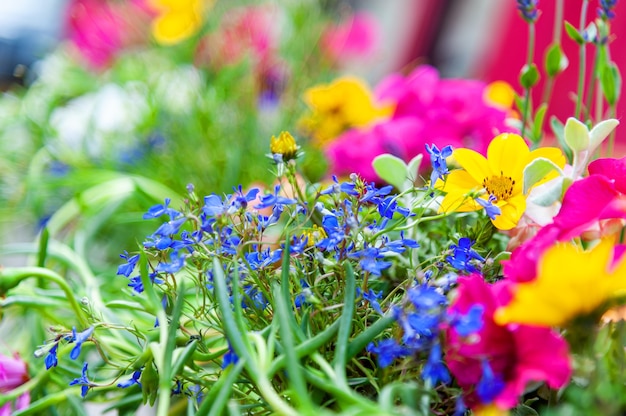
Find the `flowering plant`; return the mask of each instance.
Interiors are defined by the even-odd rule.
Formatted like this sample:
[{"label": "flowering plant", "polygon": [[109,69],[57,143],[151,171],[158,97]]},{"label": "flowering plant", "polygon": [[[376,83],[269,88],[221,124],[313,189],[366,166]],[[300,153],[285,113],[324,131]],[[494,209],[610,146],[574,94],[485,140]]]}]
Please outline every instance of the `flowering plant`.
[{"label": "flowering plant", "polygon": [[[624,373],[626,334],[623,305],[626,300],[626,158],[594,158],[620,123],[614,118],[581,121],[573,116],[557,127],[558,146],[540,146],[544,110],[532,108],[528,92],[516,97],[519,113],[512,125],[499,121],[510,112],[488,106],[482,114],[496,114],[498,128],[478,146],[439,136],[414,154],[377,154],[367,172],[313,182],[301,174],[308,150],[286,130],[266,139],[267,158],[256,167],[272,170],[273,185],[237,185],[229,193],[188,183],[182,196],[152,178],[126,174],[77,195],[52,214],[33,244],[8,244],[1,254],[29,254],[31,265],[0,267],[0,307],[2,340],[0,359],[0,414],[86,414],[86,404],[127,415],[151,408],[159,416],[171,414],[364,414],[391,415],[622,414],[626,408]],[[385,96],[397,98],[390,104],[375,103],[362,83],[346,77],[305,94],[310,110],[295,124],[322,146],[339,136],[387,129],[378,123],[423,123],[440,127],[429,108],[445,120],[452,116],[434,100],[423,101],[411,76],[391,79]],[[154,1],[160,5],[153,28],[162,39],[177,40],[190,34],[175,30],[181,20],[196,28],[199,2]],[[136,242],[102,241],[104,231],[113,224],[123,224]],[[121,218],[115,208],[128,196],[136,196],[143,209]],[[523,18],[531,24],[538,18],[537,1],[517,1]],[[614,3],[602,2],[601,20],[610,19]],[[474,117],[460,119],[454,133],[476,124]],[[532,68],[523,71],[524,87],[530,91]],[[430,68],[419,68],[414,76],[436,76]],[[260,47],[254,63],[262,65],[267,49]],[[120,255],[113,263],[106,255],[111,249]],[[250,44],[264,45],[263,39],[251,37]]]}]

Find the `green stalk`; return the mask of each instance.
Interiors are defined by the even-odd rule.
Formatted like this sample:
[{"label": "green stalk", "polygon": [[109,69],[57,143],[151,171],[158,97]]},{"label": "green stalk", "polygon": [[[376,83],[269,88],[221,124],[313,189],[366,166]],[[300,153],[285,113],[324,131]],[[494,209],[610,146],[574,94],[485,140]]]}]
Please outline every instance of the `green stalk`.
[{"label": "green stalk", "polygon": [[[526,68],[530,68],[533,63],[534,59],[535,37],[535,23],[528,23],[528,47],[526,64]],[[530,106],[530,94],[531,88],[527,87],[525,90],[525,96],[523,112],[522,117],[522,121],[521,136],[524,137],[527,122],[528,118],[528,114]]]},{"label": "green stalk", "polygon": [[51,270],[40,267],[19,267],[15,268],[12,267],[8,268],[0,269],[0,288],[6,282],[15,282],[15,286],[21,281],[33,277],[55,283],[62,289],[66,296],[68,302],[75,313],[81,325],[85,328],[90,325],[87,317],[76,299],[72,290],[63,277]]},{"label": "green stalk", "polygon": [[[580,119],[581,114],[581,110],[584,92],[585,65],[586,53],[586,46],[584,42],[579,46],[579,70],[578,85],[576,105],[575,109],[575,113],[576,118]],[[583,0],[580,19],[579,30],[581,34],[584,32],[588,5],[588,0]]]}]

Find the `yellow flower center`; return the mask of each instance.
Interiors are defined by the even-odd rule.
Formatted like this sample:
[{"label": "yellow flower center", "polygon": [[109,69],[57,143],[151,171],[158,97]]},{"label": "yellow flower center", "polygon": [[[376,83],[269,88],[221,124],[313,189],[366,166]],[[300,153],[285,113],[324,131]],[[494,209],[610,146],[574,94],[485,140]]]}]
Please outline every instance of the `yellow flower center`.
[{"label": "yellow flower center", "polygon": [[272,135],[270,142],[270,150],[272,154],[278,154],[282,155],[284,161],[294,158],[298,150],[298,147],[293,136],[288,132],[284,131],[280,133],[278,138]]},{"label": "yellow flower center", "polygon": [[307,247],[313,247],[317,243],[327,237],[325,230],[317,225],[313,225],[313,227],[305,231],[304,234],[307,238]]},{"label": "yellow flower center", "polygon": [[512,196],[515,183],[517,183],[509,176],[504,176],[502,171],[500,176],[492,176],[483,180],[482,184],[489,194],[495,196],[496,201],[509,199]]}]

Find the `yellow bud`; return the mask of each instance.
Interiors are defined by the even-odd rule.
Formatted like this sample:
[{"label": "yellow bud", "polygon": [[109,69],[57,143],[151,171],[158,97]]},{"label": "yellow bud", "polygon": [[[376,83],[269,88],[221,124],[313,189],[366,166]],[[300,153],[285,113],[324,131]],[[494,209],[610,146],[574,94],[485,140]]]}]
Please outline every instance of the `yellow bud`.
[{"label": "yellow bud", "polygon": [[283,161],[287,161],[294,158],[298,150],[298,147],[293,136],[289,132],[283,131],[277,138],[274,136],[271,137],[270,146],[270,150],[272,154],[278,154],[282,155]]}]

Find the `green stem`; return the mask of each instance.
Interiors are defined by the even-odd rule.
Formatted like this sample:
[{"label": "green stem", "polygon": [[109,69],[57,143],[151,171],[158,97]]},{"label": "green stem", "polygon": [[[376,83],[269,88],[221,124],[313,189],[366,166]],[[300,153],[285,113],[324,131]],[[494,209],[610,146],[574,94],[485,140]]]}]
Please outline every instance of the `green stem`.
[{"label": "green stem", "polygon": [[82,326],[85,328],[90,325],[88,320],[78,301],[76,299],[72,290],[63,277],[56,273],[48,269],[40,267],[21,267],[19,268],[8,268],[0,269],[0,281],[7,279],[13,279],[18,282],[33,277],[55,283],[63,290],[71,307],[74,311]]},{"label": "green stem", "polygon": [[[579,71],[578,84],[576,105],[575,109],[575,113],[576,118],[580,119],[581,114],[581,110],[584,92],[585,65],[586,53],[586,44],[582,43],[579,48]],[[587,12],[588,4],[588,0],[583,0],[579,28],[579,32],[582,34],[584,32]]]},{"label": "green stem", "polygon": [[[528,47],[526,64],[526,68],[530,68],[533,63],[534,59],[535,37],[535,27],[534,23],[529,23],[528,28]],[[521,136],[524,137],[527,122],[528,118],[528,114],[530,107],[530,92],[531,88],[525,88],[525,95],[523,112],[522,117],[522,121]]]}]

